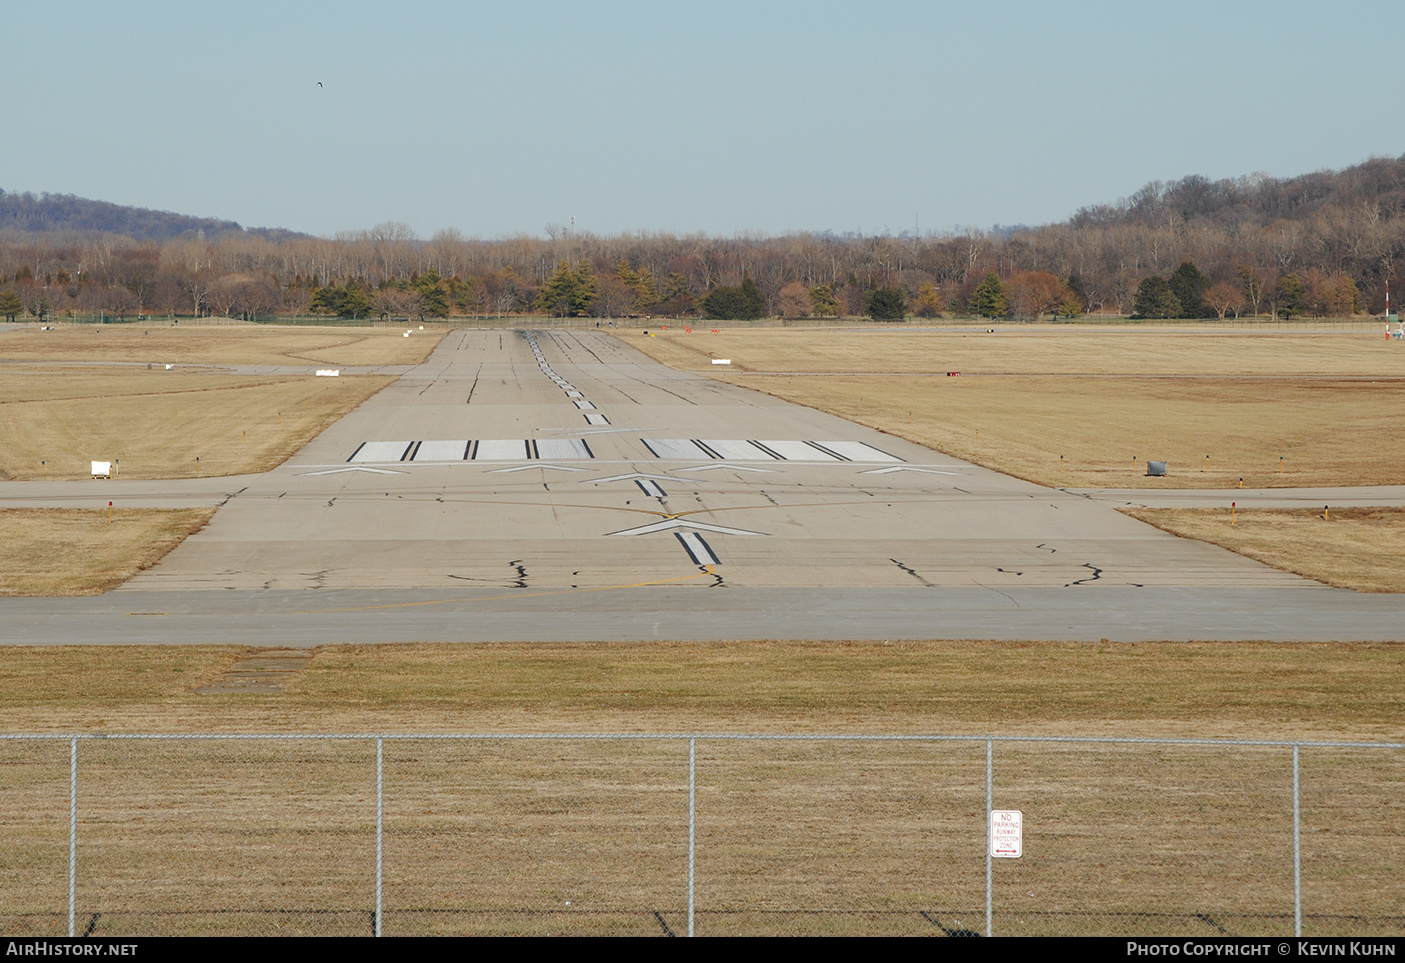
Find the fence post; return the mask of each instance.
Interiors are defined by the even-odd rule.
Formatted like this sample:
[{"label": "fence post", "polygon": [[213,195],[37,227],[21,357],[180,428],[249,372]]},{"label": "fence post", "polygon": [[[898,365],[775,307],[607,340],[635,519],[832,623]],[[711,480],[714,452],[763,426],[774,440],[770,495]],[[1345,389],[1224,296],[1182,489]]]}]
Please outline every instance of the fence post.
[{"label": "fence post", "polygon": [[694,936],[695,892],[695,802],[696,794],[695,771],[695,759],[696,737],[690,737],[688,757],[688,854],[687,931],[690,938]]},{"label": "fence post", "polygon": [[1295,937],[1302,937],[1301,893],[1300,782],[1299,745],[1295,742],[1292,746],[1292,781],[1293,815],[1294,907]]},{"label": "fence post", "polygon": [[383,889],[383,738],[378,737],[376,741],[376,854],[375,877],[375,902],[373,935],[379,938],[382,934]]},{"label": "fence post", "polygon": [[70,790],[68,884],[68,936],[73,939],[76,934],[76,859],[77,839],[76,834],[77,818],[77,757],[78,739],[75,734],[70,740]]},{"label": "fence post", "polygon": [[993,740],[988,738],[986,742],[986,775],[985,836],[986,891],[985,896],[985,936],[989,937],[993,935],[992,925],[993,895],[993,862],[991,852],[991,815],[993,808]]}]

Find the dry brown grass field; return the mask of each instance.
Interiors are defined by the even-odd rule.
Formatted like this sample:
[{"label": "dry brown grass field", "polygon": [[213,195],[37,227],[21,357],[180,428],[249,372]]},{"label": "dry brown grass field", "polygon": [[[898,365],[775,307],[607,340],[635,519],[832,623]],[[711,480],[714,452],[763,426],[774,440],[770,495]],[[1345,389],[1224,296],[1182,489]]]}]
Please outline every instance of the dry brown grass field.
[{"label": "dry brown grass field", "polygon": [[838,643],[438,644],[322,647],[280,693],[195,694],[251,650],[221,646],[7,648],[0,669],[0,730],[12,732],[364,731],[663,732],[691,731],[981,733],[1397,740],[1405,738],[1405,664],[1399,644],[1025,643],[958,641],[917,643]]},{"label": "dry brown grass field", "polygon": [[189,535],[203,527],[214,514],[214,509],[158,510],[0,509],[0,543],[6,547],[0,554],[0,596],[65,596],[101,594],[155,563]]},{"label": "dry brown grass field", "polygon": [[171,478],[265,472],[285,460],[330,425],[392,381],[392,376],[349,376],[334,378],[197,374],[83,366],[61,370],[6,369],[0,396],[0,479],[23,480],[89,478],[92,460],[115,462],[122,478]]},{"label": "dry brown grass field", "polygon": [[[0,726],[11,732],[507,732],[920,733],[1399,740],[1405,699],[1399,645],[942,643],[771,643],[322,647],[280,693],[194,694],[249,651],[217,646],[13,648],[0,666]],[[385,933],[653,933],[683,929],[687,827],[687,744],[673,741],[389,741],[384,745]],[[375,745],[362,741],[83,742],[79,748],[79,922],[94,933],[364,933],[374,861]],[[700,741],[696,750],[699,933],[926,934],[983,926],[984,740],[876,744]],[[995,750],[995,802],[1026,812],[1026,857],[996,866],[997,934],[1291,934],[1291,768],[1286,747],[999,744]],[[1305,933],[1366,935],[1399,932],[1398,752],[1303,750]],[[67,858],[68,742],[2,744],[8,801],[0,914],[10,932],[62,932]]]},{"label": "dry brown grass field", "polygon": [[[388,934],[662,934],[684,932],[689,837],[686,742],[591,742],[386,741],[383,754],[384,932]],[[148,742],[96,740],[79,745],[78,927],[95,935],[368,934],[376,855],[376,746],[371,740]],[[743,743],[712,740],[698,743],[696,779],[696,874],[699,934],[941,935],[940,928],[983,929],[984,747],[981,743]],[[996,750],[995,800],[1026,813],[1025,856],[996,862],[994,931],[999,935],[1292,935],[1293,926],[1291,767],[1285,747],[1000,746]],[[1381,842],[1397,832],[1398,758],[1309,748],[1303,751],[1303,935],[1399,935],[1401,887],[1394,856]],[[24,816],[6,825],[0,916],[8,933],[62,934],[66,899],[68,774],[66,741],[0,746],[10,780],[5,793]]]},{"label": "dry brown grass field", "polygon": [[57,325],[49,332],[32,325],[0,332],[0,360],[140,363],[158,365],[303,365],[366,366],[416,364],[426,358],[443,335],[443,329],[417,331],[409,338],[402,337],[406,328],[285,326],[267,325],[197,325],[184,327],[153,323],[112,325]]},{"label": "dry brown grass field", "polygon": [[1176,535],[1210,542],[1284,570],[1291,571],[1339,587],[1371,592],[1405,592],[1405,507],[1337,508],[1325,507],[1311,510],[1161,509],[1124,509],[1124,513]]},{"label": "dry brown grass field", "polygon": [[240,326],[110,326],[82,325],[44,331],[32,326],[0,333],[0,479],[86,478],[92,460],[118,462],[122,476],[140,478],[171,478],[267,471],[392,380],[390,376],[347,376],[335,379],[282,375],[251,376],[218,372],[225,365],[305,365],[366,366],[413,364],[424,359],[442,337],[442,331],[424,331],[406,339],[401,329]]},{"label": "dry brown grass field", "polygon": [[[1018,477],[1059,487],[1147,487],[1212,488],[1267,487],[1396,484],[1401,477],[1393,453],[1405,445],[1405,348],[1376,334],[1357,331],[1311,333],[1177,328],[1116,329],[1021,325],[985,330],[930,331],[772,329],[642,333],[624,332],[618,336],[661,361],[805,404]],[[1145,477],[1148,460],[1168,461],[1171,474],[1162,480]],[[731,358],[731,368],[710,365],[711,358]]]}]

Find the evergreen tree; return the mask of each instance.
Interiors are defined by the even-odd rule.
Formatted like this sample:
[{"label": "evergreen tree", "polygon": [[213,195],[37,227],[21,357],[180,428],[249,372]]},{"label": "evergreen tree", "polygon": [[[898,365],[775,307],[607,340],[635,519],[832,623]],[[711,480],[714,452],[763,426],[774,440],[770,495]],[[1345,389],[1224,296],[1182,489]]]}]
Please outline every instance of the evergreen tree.
[{"label": "evergreen tree", "polygon": [[660,297],[662,312],[675,316],[680,316],[692,313],[696,310],[696,300],[685,276],[673,271],[665,281]]},{"label": "evergreen tree", "polygon": [[1088,309],[1090,302],[1086,289],[1079,275],[1075,273],[1070,275],[1065,279],[1065,283],[1077,302],[1077,310],[1072,312],[1064,311],[1067,316],[1072,317],[1076,314],[1085,313]]},{"label": "evergreen tree", "polygon": [[1276,291],[1277,313],[1284,318],[1291,318],[1303,314],[1306,289],[1305,281],[1295,272],[1283,276],[1278,283]]},{"label": "evergreen tree", "polygon": [[1205,293],[1211,285],[1210,281],[1191,261],[1185,261],[1167,278],[1167,283],[1179,302],[1182,310],[1179,317],[1196,319],[1207,317],[1210,312],[1203,300]]},{"label": "evergreen tree", "polygon": [[448,294],[448,286],[441,278],[437,270],[431,269],[413,278],[412,285],[420,300],[421,311],[423,316],[443,318],[448,316],[449,311]]},{"label": "evergreen tree", "polygon": [[566,261],[561,261],[539,293],[536,307],[552,315],[561,317],[574,316],[587,316],[596,295],[597,285],[589,263],[583,261],[574,268]]},{"label": "evergreen tree", "polygon": [[940,317],[943,311],[939,290],[931,281],[924,281],[919,288],[915,301],[914,312],[919,317],[931,318]]},{"label": "evergreen tree", "polygon": [[0,295],[0,316],[4,316],[9,322],[14,322],[16,318],[24,309],[23,302],[17,293],[11,288],[6,288]]},{"label": "evergreen tree", "polygon": [[374,310],[369,293],[358,282],[352,281],[346,284],[322,287],[315,290],[311,299],[310,308],[315,313],[334,314],[344,318],[361,318],[371,316]]},{"label": "evergreen tree", "polygon": [[1182,312],[1181,304],[1165,278],[1158,276],[1149,276],[1140,283],[1134,299],[1134,316],[1146,318],[1178,318]]},{"label": "evergreen tree", "polygon": [[744,313],[738,317],[744,320],[753,320],[766,317],[768,313],[768,307],[764,296],[752,279],[744,276],[740,289]]},{"label": "evergreen tree", "polygon": [[833,285],[821,285],[810,289],[810,296],[813,315],[823,317],[838,316],[838,302]]},{"label": "evergreen tree", "polygon": [[700,304],[707,318],[719,319],[755,320],[766,316],[767,311],[766,300],[754,282],[747,276],[739,287],[719,287],[709,294]]},{"label": "evergreen tree", "polygon": [[901,288],[889,286],[870,288],[866,295],[865,304],[868,315],[876,320],[901,320],[906,316],[907,301],[906,294]]},{"label": "evergreen tree", "polygon": [[636,271],[632,268],[627,260],[623,258],[616,264],[615,275],[635,293],[635,308],[658,303],[661,299],[652,272],[645,266]]},{"label": "evergreen tree", "polygon": [[1004,286],[997,272],[991,271],[973,293],[969,301],[969,309],[979,316],[991,318],[1001,317],[1008,313],[1009,305]]}]

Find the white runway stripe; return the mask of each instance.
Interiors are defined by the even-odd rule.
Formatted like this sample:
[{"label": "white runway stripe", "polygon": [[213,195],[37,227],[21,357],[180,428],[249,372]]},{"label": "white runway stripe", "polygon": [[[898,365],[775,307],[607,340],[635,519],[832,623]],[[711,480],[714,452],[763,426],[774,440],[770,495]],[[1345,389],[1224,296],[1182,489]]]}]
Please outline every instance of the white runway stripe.
[{"label": "white runway stripe", "polygon": [[701,439],[701,443],[721,458],[725,460],[752,461],[774,460],[774,456],[757,447],[749,441],[739,440]]},{"label": "white runway stripe", "polygon": [[594,457],[584,439],[538,439],[536,443],[538,457],[545,460],[557,460],[588,459]]},{"label": "white runway stripe", "polygon": [[468,440],[444,440],[440,441],[423,441],[415,452],[412,460],[416,462],[443,461],[460,461],[466,458],[469,444]]},{"label": "white runway stripe", "polygon": [[825,449],[851,461],[860,462],[901,462],[902,459],[860,442],[844,441],[820,441],[816,443]]},{"label": "white runway stripe", "polygon": [[699,565],[718,565],[720,561],[710,547],[697,532],[675,532],[676,536],[695,563]]},{"label": "white runway stripe", "polygon": [[836,456],[813,446],[804,441],[784,440],[759,440],[758,444],[762,445],[779,455],[786,460],[803,461],[837,461]]},{"label": "white runway stripe", "polygon": [[687,459],[691,460],[711,457],[692,441],[687,439],[641,439],[654,455],[659,458],[678,459]]},{"label": "white runway stripe", "polygon": [[389,462],[402,460],[414,442],[410,441],[389,441],[387,442],[367,442],[360,446],[357,450],[348,460],[355,462]]},{"label": "white runway stripe", "polygon": [[478,461],[495,460],[522,460],[531,457],[527,441],[519,439],[507,440],[479,440],[474,460]]},{"label": "white runway stripe", "polygon": [[778,459],[814,462],[848,461],[857,463],[884,464],[902,463],[903,459],[861,442],[845,441],[760,440],[724,439],[662,439],[640,438],[657,458],[693,460],[714,458],[730,462],[772,461]]}]

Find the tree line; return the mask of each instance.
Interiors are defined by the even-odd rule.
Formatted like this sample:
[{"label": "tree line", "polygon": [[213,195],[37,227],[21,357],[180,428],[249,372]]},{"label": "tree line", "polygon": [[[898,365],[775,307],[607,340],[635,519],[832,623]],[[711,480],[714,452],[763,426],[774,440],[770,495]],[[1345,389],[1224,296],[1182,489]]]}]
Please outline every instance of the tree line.
[{"label": "tree line", "polygon": [[1194,176],[1171,184],[1153,183],[1118,203],[1086,208],[1060,224],[1000,231],[967,230],[919,236],[812,233],[724,238],[700,234],[644,233],[604,237],[548,225],[540,235],[478,240],[448,229],[424,240],[397,222],[326,238],[240,231],[205,237],[189,233],[159,242],[109,232],[0,230],[0,316],[85,314],[255,317],[316,314],[361,318],[539,315],[617,317],[940,317],[948,314],[1032,318],[1091,314],[1223,319],[1227,316],[1345,316],[1382,311],[1387,284],[1405,253],[1405,160],[1404,156],[1282,180],[1261,176],[1214,182]]}]

